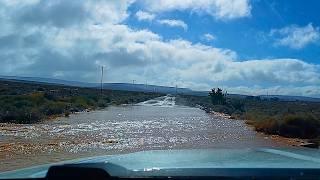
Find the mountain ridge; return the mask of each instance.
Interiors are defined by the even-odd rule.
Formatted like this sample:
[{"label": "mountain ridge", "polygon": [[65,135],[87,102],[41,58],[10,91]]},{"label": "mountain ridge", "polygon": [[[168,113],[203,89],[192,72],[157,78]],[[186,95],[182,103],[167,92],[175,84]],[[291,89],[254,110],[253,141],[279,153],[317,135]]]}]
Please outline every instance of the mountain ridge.
[{"label": "mountain ridge", "polygon": [[[179,88],[166,86],[152,85],[141,84],[121,83],[103,83],[103,89],[117,90],[130,91],[149,92],[153,92],[173,94],[177,93],[181,94],[192,95],[203,96],[207,96],[209,91],[195,91],[191,89],[187,88]],[[78,81],[73,81],[51,78],[32,77],[10,76],[4,76],[0,75],[0,79],[10,80],[15,81],[25,81],[31,83],[35,82],[36,83],[40,83],[57,84],[78,87],[97,88],[101,88],[101,84],[99,83],[82,82]],[[259,98],[266,99],[276,98],[285,101],[301,101],[320,102],[320,98],[312,97],[301,96],[279,95],[258,95]],[[249,97],[252,95],[234,94],[230,94],[228,95],[234,97],[243,98]]]}]

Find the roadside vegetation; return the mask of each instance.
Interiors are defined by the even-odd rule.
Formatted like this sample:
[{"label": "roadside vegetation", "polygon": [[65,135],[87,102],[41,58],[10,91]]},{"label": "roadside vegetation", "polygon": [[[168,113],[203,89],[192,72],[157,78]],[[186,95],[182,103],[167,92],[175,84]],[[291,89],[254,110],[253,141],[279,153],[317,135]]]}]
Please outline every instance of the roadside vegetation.
[{"label": "roadside vegetation", "polygon": [[100,89],[71,87],[58,85],[22,82],[16,82],[0,80],[0,123],[35,123],[51,117],[64,115],[68,117],[71,113],[100,108],[104,108],[110,105],[115,105],[137,103],[163,95],[162,94],[137,92],[103,90],[101,94]]},{"label": "roadside vegetation", "polygon": [[253,126],[255,130],[269,134],[278,135],[286,137],[295,138],[312,139],[317,142],[320,137],[320,102],[292,101],[283,101],[276,98],[263,99],[259,97],[251,96],[241,97],[227,95],[220,89],[217,90],[213,89],[208,96],[196,96],[180,95],[176,98],[177,104],[182,104],[195,107],[200,107],[208,112],[213,111],[227,114],[233,119],[241,119],[246,120],[246,123]]}]

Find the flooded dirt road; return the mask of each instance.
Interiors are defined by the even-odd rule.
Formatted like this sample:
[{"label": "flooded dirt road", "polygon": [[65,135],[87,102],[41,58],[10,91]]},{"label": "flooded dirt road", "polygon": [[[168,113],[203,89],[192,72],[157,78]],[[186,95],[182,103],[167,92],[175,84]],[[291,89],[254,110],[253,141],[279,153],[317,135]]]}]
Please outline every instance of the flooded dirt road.
[{"label": "flooded dirt road", "polygon": [[231,120],[215,115],[207,114],[200,109],[187,107],[175,106],[174,97],[166,96],[134,105],[121,106],[117,107],[110,107],[104,110],[76,114],[72,115],[68,118],[60,118],[53,120],[49,120],[39,124],[27,125],[0,124],[0,171],[10,170],[34,165],[60,161],[74,158],[108,154],[122,153],[155,149],[203,148],[246,148],[269,147],[280,147],[285,145],[267,138],[263,135],[257,133],[245,125],[243,121],[237,120]]}]

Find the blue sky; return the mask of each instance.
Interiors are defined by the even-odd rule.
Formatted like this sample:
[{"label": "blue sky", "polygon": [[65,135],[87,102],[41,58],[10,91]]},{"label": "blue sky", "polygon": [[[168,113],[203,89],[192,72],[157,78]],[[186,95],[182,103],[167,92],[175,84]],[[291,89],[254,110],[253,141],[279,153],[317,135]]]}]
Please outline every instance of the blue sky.
[{"label": "blue sky", "polygon": [[[303,27],[311,23],[315,27],[320,26],[320,20],[318,11],[320,6],[320,1],[310,1],[303,3],[299,0],[286,1],[286,0],[256,0],[251,2],[251,16],[234,20],[216,20],[210,15],[206,14],[200,15],[186,11],[177,11],[165,12],[156,16],[160,19],[178,19],[183,21],[189,26],[187,31],[181,28],[170,28],[160,25],[155,22],[145,21],[140,21],[132,15],[125,21],[130,27],[140,29],[149,29],[153,32],[160,34],[167,39],[183,38],[195,43],[203,43],[212,46],[231,49],[237,52],[241,59],[264,58],[272,57],[281,58],[294,58],[303,59],[308,62],[312,63],[316,63],[320,58],[319,42],[315,43],[309,43],[304,47],[298,50],[286,47],[276,46],[272,45],[273,37],[268,37],[271,29],[280,29],[289,25],[295,25]],[[138,3],[129,7],[129,12],[134,14],[144,7]],[[208,33],[218,37],[213,41],[207,41],[201,38],[202,35]]]},{"label": "blue sky", "polygon": [[177,83],[179,87],[186,87],[197,90],[208,90],[213,87],[222,86],[230,92],[256,95],[263,94],[301,95],[305,96],[320,97],[320,27],[320,22],[318,10],[320,4],[319,0],[311,0],[304,2],[297,0],[161,0],[154,1],[146,0],[82,0],[76,1],[54,0],[0,0],[0,61],[2,65],[0,69],[1,75],[36,76],[81,81],[97,82],[99,78],[99,66],[105,66],[106,72],[106,82],[135,82],[163,85],[173,85]]}]

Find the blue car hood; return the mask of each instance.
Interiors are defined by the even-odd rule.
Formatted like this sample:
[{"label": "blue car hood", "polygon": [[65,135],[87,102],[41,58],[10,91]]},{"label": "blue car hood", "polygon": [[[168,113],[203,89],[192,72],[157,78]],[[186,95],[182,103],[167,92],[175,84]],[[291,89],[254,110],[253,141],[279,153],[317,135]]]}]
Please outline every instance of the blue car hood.
[{"label": "blue car hood", "polygon": [[126,154],[100,156],[78,159],[52,164],[42,165],[6,172],[0,173],[0,178],[30,178],[45,177],[46,174],[49,167],[53,165],[65,164],[94,163],[112,163],[133,171],[148,171],[158,169],[194,168],[320,168],[320,150],[303,148],[275,149],[261,148],[263,149],[204,149],[182,150],[160,150],[144,151]]}]

